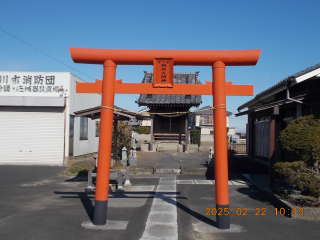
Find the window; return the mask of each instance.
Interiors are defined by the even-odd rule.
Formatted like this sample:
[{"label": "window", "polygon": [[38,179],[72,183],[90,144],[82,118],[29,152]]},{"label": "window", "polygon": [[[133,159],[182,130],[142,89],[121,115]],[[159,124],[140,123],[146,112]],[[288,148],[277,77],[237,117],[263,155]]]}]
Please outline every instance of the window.
[{"label": "window", "polygon": [[96,121],[96,126],[95,137],[99,137],[100,129],[100,121]]},{"label": "window", "polygon": [[74,120],[75,116],[71,115],[70,114],[69,129],[69,137],[73,137],[74,135]]},{"label": "window", "polygon": [[213,116],[201,116],[201,125],[213,125]]},{"label": "window", "polygon": [[80,140],[88,140],[88,118],[84,117],[80,117]]}]

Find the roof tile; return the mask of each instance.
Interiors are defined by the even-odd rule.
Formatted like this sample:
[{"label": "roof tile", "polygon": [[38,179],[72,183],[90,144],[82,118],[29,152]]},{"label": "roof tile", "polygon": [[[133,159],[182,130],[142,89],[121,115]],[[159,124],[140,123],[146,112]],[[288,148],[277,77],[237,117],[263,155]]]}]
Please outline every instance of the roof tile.
[{"label": "roof tile", "polygon": [[[191,107],[198,106],[202,103],[202,99],[200,95],[192,95],[189,98],[184,95],[167,95],[153,94],[150,98],[145,94],[140,94],[139,99],[135,102],[142,106],[163,105],[172,105],[181,104],[188,105]],[[178,73],[174,73],[174,84],[202,84],[198,78],[198,72],[190,73]],[[141,83],[152,83],[153,79],[153,73],[144,71],[144,77]]]},{"label": "roof tile", "polygon": [[272,91],[281,86],[285,85],[287,80],[292,77],[296,78],[307,73],[312,72],[312,71],[317,69],[320,68],[320,63],[305,69],[287,77],[269,88],[257,94],[254,98],[243,104],[237,108],[238,111],[249,106],[249,105],[253,103],[258,99],[264,95]]}]

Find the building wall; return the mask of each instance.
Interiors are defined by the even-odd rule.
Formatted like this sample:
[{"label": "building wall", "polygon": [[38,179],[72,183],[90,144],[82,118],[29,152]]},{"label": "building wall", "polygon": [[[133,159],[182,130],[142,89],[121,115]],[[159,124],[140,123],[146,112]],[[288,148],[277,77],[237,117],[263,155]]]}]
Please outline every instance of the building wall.
[{"label": "building wall", "polygon": [[[74,115],[75,111],[96,107],[101,105],[101,94],[76,93],[76,82],[84,82],[83,80],[71,74],[70,75],[70,94],[68,114],[66,123],[69,123],[69,115]],[[80,140],[80,118],[76,117],[74,120],[74,156],[77,156],[86,154],[96,152],[98,151],[99,137],[95,137],[96,127],[96,121],[100,121],[100,119],[96,119],[94,120],[88,119],[88,140]],[[66,138],[67,146],[69,146],[69,129],[66,132]],[[68,156],[70,154],[65,150],[65,156]]]},{"label": "building wall", "polygon": [[270,122],[268,118],[267,120],[254,123],[255,131],[255,155],[258,156],[268,158],[270,157]]},{"label": "building wall", "polygon": [[[265,160],[269,167],[270,184],[272,185],[273,181],[272,168],[275,163],[286,158],[286,152],[282,150],[279,141],[277,141],[282,130],[293,120],[302,116],[311,114],[311,107],[307,105],[295,102],[288,103],[284,101],[287,97],[286,86],[281,86],[282,91],[275,94],[274,93],[270,93],[268,98],[263,98],[263,95],[259,98],[262,102],[252,104],[247,108],[250,110],[259,105],[259,106],[274,101],[282,102],[282,105],[263,109],[254,112],[252,111],[248,113],[247,136],[247,153],[249,153],[250,157],[251,166],[254,166],[254,162],[258,160]],[[318,77],[313,79],[308,79],[298,84],[294,85],[289,88],[289,94],[291,98],[296,97],[300,97],[304,103],[312,104],[313,108],[313,114],[320,114],[320,100],[319,96],[320,82]]]},{"label": "building wall", "polygon": [[[195,123],[191,122],[196,125],[191,126],[191,128],[198,127],[197,129],[200,129],[201,133],[201,141],[204,142],[213,142],[214,136],[213,134],[214,130],[214,126],[210,125],[203,125],[201,121],[201,117],[203,117],[199,114],[200,115],[195,115]],[[228,133],[227,133],[228,135],[234,131],[233,135],[235,134],[235,128],[230,128]],[[229,116],[226,116],[226,127],[229,127]],[[192,115],[191,119],[193,117]],[[205,116],[207,115],[202,115]]]},{"label": "building wall", "polygon": [[211,127],[202,127],[201,130],[201,134],[211,134],[212,130],[213,132],[213,127],[209,128]]},{"label": "building wall", "polygon": [[142,120],[140,126],[146,126],[151,127],[151,120]]},{"label": "building wall", "polygon": [[1,123],[1,156],[1,162],[8,164],[48,164],[59,165],[63,164],[65,143],[64,141],[65,115],[65,103],[64,98],[68,98],[69,94],[69,74],[60,72],[20,72],[0,71],[0,105],[1,111],[0,115]]},{"label": "building wall", "polygon": [[[195,118],[195,123],[191,122],[196,125],[194,126],[191,127],[200,126],[202,125],[201,120],[201,115],[196,115]],[[229,116],[226,116],[226,126],[229,127]]]},{"label": "building wall", "polygon": [[175,134],[181,133],[185,133],[185,115],[174,117],[166,117],[159,115],[155,115],[154,118],[154,133],[177,133]]},{"label": "building wall", "polygon": [[80,118],[75,118],[74,127],[74,156],[78,156],[90,153],[93,153],[98,151],[99,137],[95,137],[95,129],[96,127],[95,122],[100,120],[98,119],[94,120],[88,119],[88,140],[80,140]]},{"label": "building wall", "polygon": [[212,134],[201,134],[201,142],[213,142],[214,140],[214,135]]},{"label": "building wall", "polygon": [[[101,94],[76,94],[76,82],[84,82],[83,80],[67,72],[8,72],[0,71],[0,98],[4,101],[0,102],[0,108],[5,102],[11,106],[24,106],[33,107],[45,106],[54,109],[54,104],[62,101],[56,101],[64,98],[65,106],[65,111],[63,111],[63,121],[59,129],[63,130],[62,132],[58,131],[62,137],[61,143],[63,144],[62,152],[62,156],[66,157],[69,156],[69,132],[70,116],[76,111],[99,106],[101,103]],[[74,139],[74,156],[81,155],[89,153],[96,152],[98,148],[98,137],[95,137],[95,122],[89,119],[88,124],[89,137],[88,140],[79,140],[79,118],[75,118]],[[20,114],[21,120],[24,116]],[[37,124],[45,124],[39,122]],[[44,114],[40,116],[46,116]],[[9,126],[5,124],[4,126]]]},{"label": "building wall", "polygon": [[236,131],[236,128],[229,128],[228,135],[235,135]]},{"label": "building wall", "polygon": [[[205,127],[201,128],[201,142],[213,142],[214,140],[213,127],[209,128],[203,128]],[[227,134],[228,136],[235,135],[235,128],[230,128],[228,133]]]},{"label": "building wall", "polygon": [[195,118],[195,126],[200,126],[201,118],[201,116],[200,115],[196,115]]}]

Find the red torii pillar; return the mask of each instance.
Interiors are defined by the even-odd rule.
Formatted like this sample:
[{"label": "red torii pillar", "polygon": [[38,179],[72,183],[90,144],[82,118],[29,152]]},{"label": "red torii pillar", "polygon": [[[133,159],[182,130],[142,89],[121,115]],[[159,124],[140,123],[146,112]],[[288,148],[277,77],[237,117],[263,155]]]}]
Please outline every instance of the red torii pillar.
[{"label": "red torii pillar", "polygon": [[212,69],[213,83],[212,81],[213,95],[213,106],[217,109],[214,109],[214,133],[215,167],[215,177],[216,199],[216,205],[217,213],[221,213],[219,210],[221,207],[222,211],[222,215],[216,214],[217,222],[217,227],[220,229],[230,229],[229,204],[228,171],[227,141],[226,124],[226,96],[225,73],[225,65],[222,61],[218,61],[213,64]]},{"label": "red torii pillar", "polygon": [[[261,50],[134,50],[70,48],[71,56],[75,63],[100,64],[104,65],[103,81],[98,80],[94,83],[77,83],[77,93],[102,93],[102,105],[100,123],[100,131],[99,150],[98,154],[99,162],[97,172],[97,177],[93,225],[105,225],[107,217],[107,210],[110,168],[110,164],[112,131],[114,96],[115,93],[152,94],[175,94],[198,95],[213,95],[214,117],[215,171],[216,203],[216,209],[222,208],[222,215],[217,215],[217,225],[219,229],[230,229],[229,204],[228,171],[226,121],[226,95],[253,95],[253,86],[249,85],[233,85],[225,82],[225,65],[232,66],[255,65],[258,61]],[[213,66],[213,81],[202,85],[198,84],[180,84],[173,86],[173,65]],[[122,83],[122,80],[115,80],[116,72],[116,67],[118,64],[123,65],[154,65],[154,84],[138,83]],[[164,69],[165,73],[163,76],[159,67],[161,63],[168,63],[169,69]],[[171,76],[166,79],[166,75]]]}]

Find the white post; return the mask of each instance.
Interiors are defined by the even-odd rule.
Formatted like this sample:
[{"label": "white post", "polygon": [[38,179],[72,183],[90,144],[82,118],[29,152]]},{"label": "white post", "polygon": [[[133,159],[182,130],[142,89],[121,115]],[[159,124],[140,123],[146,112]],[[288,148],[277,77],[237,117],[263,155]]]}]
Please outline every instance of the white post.
[{"label": "white post", "polygon": [[208,160],[208,166],[210,167],[214,167],[214,152],[212,147],[210,147],[210,150]]},{"label": "white post", "polygon": [[130,167],[127,167],[126,170],[126,180],[124,184],[124,186],[131,186],[130,179]]}]

